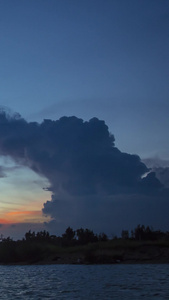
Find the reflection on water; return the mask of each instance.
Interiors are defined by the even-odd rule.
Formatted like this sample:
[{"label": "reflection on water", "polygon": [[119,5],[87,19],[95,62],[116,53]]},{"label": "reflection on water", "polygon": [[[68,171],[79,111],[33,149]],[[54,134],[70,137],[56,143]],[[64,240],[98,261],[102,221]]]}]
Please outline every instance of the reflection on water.
[{"label": "reflection on water", "polygon": [[169,265],[51,265],[47,266],[0,266],[0,279],[1,283],[0,288],[0,295],[1,299],[34,299],[38,300],[43,299],[136,299],[169,299]]}]

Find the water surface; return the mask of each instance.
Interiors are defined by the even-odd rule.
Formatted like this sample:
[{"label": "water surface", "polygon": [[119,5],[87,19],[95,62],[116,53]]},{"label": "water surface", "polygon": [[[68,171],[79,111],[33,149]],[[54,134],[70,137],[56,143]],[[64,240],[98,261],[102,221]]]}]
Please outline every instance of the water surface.
[{"label": "water surface", "polygon": [[26,299],[37,299],[89,299],[136,299],[134,300],[143,299],[169,299],[169,265],[148,265],[142,264],[144,265],[56,265],[34,266],[0,266],[0,295],[1,299]]}]

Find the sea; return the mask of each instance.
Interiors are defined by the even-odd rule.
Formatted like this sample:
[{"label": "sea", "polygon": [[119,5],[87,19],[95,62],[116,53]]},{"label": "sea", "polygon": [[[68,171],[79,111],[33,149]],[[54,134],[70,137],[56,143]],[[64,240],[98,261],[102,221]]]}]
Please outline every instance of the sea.
[{"label": "sea", "polygon": [[20,299],[24,300],[39,299],[68,299],[98,299],[108,300],[113,299],[132,299],[136,300],[143,299],[165,299],[169,299],[169,264],[131,264],[127,265],[117,264],[111,265],[44,265],[10,266],[0,266],[0,299],[13,299],[11,300]]}]

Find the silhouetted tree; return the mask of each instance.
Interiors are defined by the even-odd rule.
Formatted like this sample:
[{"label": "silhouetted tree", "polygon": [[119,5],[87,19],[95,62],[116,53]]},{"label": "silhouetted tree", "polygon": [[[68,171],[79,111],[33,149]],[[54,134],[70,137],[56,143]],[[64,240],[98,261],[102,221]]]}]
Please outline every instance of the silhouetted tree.
[{"label": "silhouetted tree", "polygon": [[44,230],[44,231],[37,232],[36,237],[37,240],[47,240],[45,241],[49,240],[50,236],[48,231]]},{"label": "silhouetted tree", "polygon": [[81,228],[79,229],[77,229],[76,232],[79,244],[83,244],[82,245],[90,243],[97,242],[98,240],[98,239],[97,235],[94,234],[92,230],[86,229],[85,230]]},{"label": "silhouetted tree", "polygon": [[101,241],[107,241],[108,239],[107,235],[104,233],[100,233],[98,237],[98,240]]},{"label": "silhouetted tree", "polygon": [[73,245],[75,235],[75,231],[70,227],[68,227],[65,232],[66,233],[62,234],[62,243],[64,246],[68,246]]},{"label": "silhouetted tree", "polygon": [[26,241],[34,240],[35,238],[35,232],[33,231],[32,233],[31,230],[29,230],[29,231],[25,233],[25,237]]},{"label": "silhouetted tree", "polygon": [[163,238],[165,235],[165,233],[163,233],[160,231],[154,231],[153,228],[148,226],[146,227],[143,225],[139,225],[135,228],[134,233],[134,238],[137,240],[157,240]]},{"label": "silhouetted tree", "polygon": [[128,230],[122,230],[121,235],[122,239],[126,239],[124,240],[129,239],[129,234]]},{"label": "silhouetted tree", "polygon": [[70,240],[72,240],[75,236],[75,231],[72,231],[74,230],[70,227],[68,227],[63,235],[62,234],[63,239]]},{"label": "silhouetted tree", "polygon": [[140,223],[135,229],[134,232],[134,236],[136,240],[143,240],[145,235],[144,232],[145,234],[145,227],[143,224],[141,227]]}]

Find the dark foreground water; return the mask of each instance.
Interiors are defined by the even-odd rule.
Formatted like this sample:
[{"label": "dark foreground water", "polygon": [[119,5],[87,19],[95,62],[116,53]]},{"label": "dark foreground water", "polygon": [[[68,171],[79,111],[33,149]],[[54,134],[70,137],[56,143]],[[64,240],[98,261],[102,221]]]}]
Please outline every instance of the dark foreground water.
[{"label": "dark foreground water", "polygon": [[21,266],[0,266],[0,299],[27,299],[56,299],[104,299],[132,299],[136,300],[141,299],[169,299],[169,265],[150,265],[69,265]]}]

